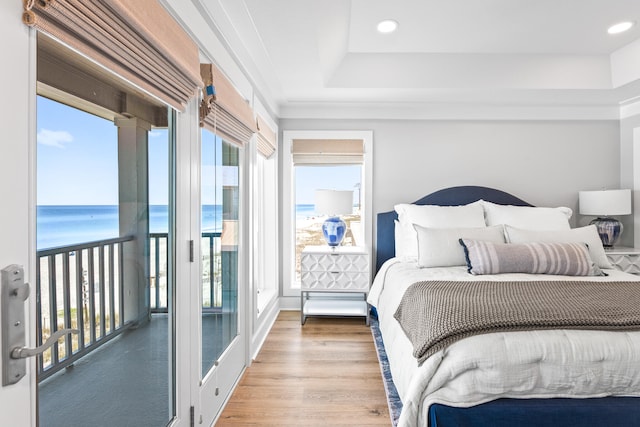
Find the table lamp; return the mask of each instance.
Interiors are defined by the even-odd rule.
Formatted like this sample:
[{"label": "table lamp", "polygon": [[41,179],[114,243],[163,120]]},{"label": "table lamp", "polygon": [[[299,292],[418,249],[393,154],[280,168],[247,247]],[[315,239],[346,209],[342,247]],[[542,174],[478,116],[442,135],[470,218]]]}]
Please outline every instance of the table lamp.
[{"label": "table lamp", "polygon": [[353,191],[349,190],[330,190],[320,189],[315,191],[315,210],[317,214],[330,216],[325,221],[322,226],[323,235],[328,245],[335,248],[341,244],[346,232],[346,224],[338,215],[352,214],[353,210]]},{"label": "table lamp", "polygon": [[598,216],[589,224],[594,224],[602,241],[604,247],[612,247],[622,234],[623,226],[619,220],[611,217],[611,215],[628,215],[632,213],[631,206],[631,190],[627,189],[619,190],[583,191],[579,191],[579,211],[581,215],[591,215]]}]

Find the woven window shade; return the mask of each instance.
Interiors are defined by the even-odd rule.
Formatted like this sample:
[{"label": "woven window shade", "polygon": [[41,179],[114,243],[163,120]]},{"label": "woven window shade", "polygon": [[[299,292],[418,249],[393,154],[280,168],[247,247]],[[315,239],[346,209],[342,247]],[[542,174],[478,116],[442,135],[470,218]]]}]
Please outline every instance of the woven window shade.
[{"label": "woven window shade", "polygon": [[197,92],[202,83],[199,71],[199,54],[197,46],[180,26],[156,0],[94,0],[89,2],[80,0],[24,0],[23,22],[55,38],[178,110],[183,111],[185,105]]},{"label": "woven window shade", "polygon": [[328,140],[322,139],[294,139],[292,142],[292,155],[294,165],[346,164],[362,164],[364,161],[364,141],[357,139],[332,139]]},{"label": "woven window shade", "polygon": [[271,157],[275,152],[277,148],[276,137],[275,133],[266,123],[259,115],[257,115],[256,122],[258,134],[258,142],[257,146],[258,152],[266,158]]},{"label": "woven window shade", "polygon": [[201,77],[204,83],[204,96],[200,108],[200,125],[220,136],[227,141],[243,147],[247,144],[257,129],[252,110],[248,103],[244,100],[231,83],[213,64],[200,64]]}]

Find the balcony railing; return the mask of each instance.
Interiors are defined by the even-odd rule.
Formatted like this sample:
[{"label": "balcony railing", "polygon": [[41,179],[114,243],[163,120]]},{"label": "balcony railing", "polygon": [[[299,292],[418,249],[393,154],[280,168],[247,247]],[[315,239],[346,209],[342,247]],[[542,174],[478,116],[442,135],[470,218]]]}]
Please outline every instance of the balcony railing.
[{"label": "balcony railing", "polygon": [[202,309],[210,312],[213,311],[221,310],[222,306],[222,259],[221,236],[221,232],[204,232],[202,235],[201,249],[202,257]]},{"label": "balcony railing", "polygon": [[39,379],[43,380],[106,342],[124,330],[124,305],[123,250],[125,245],[133,241],[133,237],[123,237],[38,251],[38,262],[36,266],[37,298],[37,344],[41,345],[52,333],[63,328],[79,329],[79,333],[50,348],[37,361]]},{"label": "balcony railing", "polygon": [[[37,344],[41,344],[54,332],[63,328],[79,329],[79,334],[66,338],[40,356],[37,362],[39,380],[42,381],[123,332],[129,326],[125,321],[125,277],[124,252],[126,245],[132,244],[134,237],[122,237],[38,251],[37,276]],[[166,313],[169,307],[168,276],[169,254],[167,233],[151,233],[149,244],[149,289],[148,310],[152,313]],[[203,308],[210,312],[222,309],[221,253],[221,233],[208,232],[202,234]]]},{"label": "balcony railing", "polygon": [[168,289],[167,285],[168,269],[168,233],[150,233],[150,266],[149,270],[150,274],[149,286],[150,285],[149,299],[151,312],[167,313],[168,309]]}]

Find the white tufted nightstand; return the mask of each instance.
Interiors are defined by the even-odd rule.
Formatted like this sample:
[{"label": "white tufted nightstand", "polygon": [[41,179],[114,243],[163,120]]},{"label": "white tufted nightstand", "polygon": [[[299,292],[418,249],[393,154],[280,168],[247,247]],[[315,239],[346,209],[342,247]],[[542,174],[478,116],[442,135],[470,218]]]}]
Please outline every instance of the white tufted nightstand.
[{"label": "white tufted nightstand", "polygon": [[332,248],[328,246],[308,246],[303,251],[301,257],[301,323],[304,324],[308,316],[364,316],[367,326],[369,322],[369,309],[366,299],[370,287],[369,255],[366,249],[361,247],[347,246]]},{"label": "white tufted nightstand", "polygon": [[614,247],[605,249],[607,257],[613,266],[619,270],[633,274],[637,274],[640,275],[640,249],[627,247]]}]

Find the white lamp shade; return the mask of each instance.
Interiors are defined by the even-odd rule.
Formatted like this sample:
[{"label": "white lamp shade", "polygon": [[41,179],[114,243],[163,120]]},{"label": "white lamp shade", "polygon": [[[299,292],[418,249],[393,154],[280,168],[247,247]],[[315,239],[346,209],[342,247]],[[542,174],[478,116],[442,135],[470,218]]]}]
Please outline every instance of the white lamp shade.
[{"label": "white lamp shade", "polygon": [[353,211],[353,191],[349,190],[316,190],[315,195],[315,210],[317,214],[326,215],[338,215],[351,214]]},{"label": "white lamp shade", "polygon": [[579,210],[581,215],[609,216],[612,215],[627,215],[632,213],[631,204],[631,190],[627,189],[619,190],[585,191],[579,191]]}]

